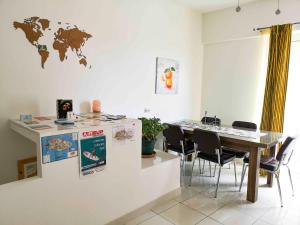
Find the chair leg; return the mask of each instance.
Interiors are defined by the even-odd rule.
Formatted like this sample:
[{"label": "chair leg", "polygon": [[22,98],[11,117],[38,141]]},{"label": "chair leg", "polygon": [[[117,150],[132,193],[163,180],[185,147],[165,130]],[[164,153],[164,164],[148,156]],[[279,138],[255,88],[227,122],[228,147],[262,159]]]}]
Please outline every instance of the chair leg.
[{"label": "chair leg", "polygon": [[196,157],[195,157],[192,164],[191,173],[190,179],[189,186],[191,186],[193,173],[193,170],[196,159]]},{"label": "chair leg", "polygon": [[281,189],[280,185],[279,176],[280,175],[276,174],[275,175],[277,182],[279,195],[280,197],[281,207],[283,207],[283,203]]},{"label": "chair leg", "polygon": [[240,193],[241,191],[241,190],[243,183],[244,178],[246,171],[248,165],[246,165],[245,163],[243,164],[242,173],[241,180],[239,190]]},{"label": "chair leg", "polygon": [[212,177],[211,164],[210,160],[209,162],[209,167],[210,177]]},{"label": "chair leg", "polygon": [[215,162],[214,173],[213,177],[215,177],[216,169],[217,164]]},{"label": "chair leg", "polygon": [[200,176],[202,172],[201,171],[201,160],[202,159],[198,158],[199,164],[199,170]]},{"label": "chair leg", "polygon": [[234,159],[234,167],[235,181],[235,186],[237,186],[237,181],[236,168],[236,163]]},{"label": "chair leg", "polygon": [[216,188],[215,193],[215,198],[217,198],[217,194],[218,190],[220,177],[221,171],[222,166],[220,164],[219,167],[219,171],[218,175]]},{"label": "chair leg", "polygon": [[290,170],[291,169],[287,166],[289,165],[286,165],[288,169],[289,176],[292,190],[292,196],[294,196],[294,189],[293,185],[292,178]]},{"label": "chair leg", "polygon": [[183,155],[181,155],[180,166],[180,186],[183,186],[183,170],[184,160]]},{"label": "chair leg", "polygon": [[205,160],[203,161],[202,174],[204,174],[204,172]]},{"label": "chair leg", "polygon": [[183,186],[185,186],[186,170],[186,158],[187,157],[183,156]]}]

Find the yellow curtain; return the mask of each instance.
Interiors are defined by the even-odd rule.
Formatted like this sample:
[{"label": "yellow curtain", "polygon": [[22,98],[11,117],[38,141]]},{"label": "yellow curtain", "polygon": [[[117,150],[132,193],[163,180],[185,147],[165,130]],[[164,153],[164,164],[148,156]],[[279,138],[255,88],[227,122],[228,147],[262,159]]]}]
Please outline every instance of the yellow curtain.
[{"label": "yellow curtain", "polygon": [[[291,24],[272,26],[270,32],[269,56],[268,57],[268,68],[266,82],[262,115],[260,128],[261,130],[277,132],[283,132],[284,118],[285,103],[286,99],[286,95],[288,76],[290,53],[291,44],[292,28]],[[267,155],[267,151],[263,151],[263,155]]]}]

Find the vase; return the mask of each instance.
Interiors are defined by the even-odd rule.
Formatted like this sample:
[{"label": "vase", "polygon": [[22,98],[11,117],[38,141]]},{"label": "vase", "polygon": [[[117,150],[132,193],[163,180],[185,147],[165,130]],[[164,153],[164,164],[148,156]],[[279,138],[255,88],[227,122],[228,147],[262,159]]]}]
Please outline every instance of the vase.
[{"label": "vase", "polygon": [[155,140],[149,140],[142,138],[142,155],[152,155],[154,150]]}]

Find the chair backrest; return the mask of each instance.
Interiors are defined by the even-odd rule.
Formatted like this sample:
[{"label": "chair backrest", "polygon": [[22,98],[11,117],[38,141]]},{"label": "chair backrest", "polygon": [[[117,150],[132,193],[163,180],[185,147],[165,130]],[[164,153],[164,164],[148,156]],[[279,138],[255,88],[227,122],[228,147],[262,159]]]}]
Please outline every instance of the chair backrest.
[{"label": "chair backrest", "polygon": [[216,155],[217,154],[216,150],[218,149],[220,154],[222,154],[222,150],[219,136],[217,133],[210,131],[203,130],[199,129],[194,129],[193,134],[193,140],[197,147],[197,150],[204,153],[212,155]]},{"label": "chair backrest", "polygon": [[219,126],[221,124],[221,120],[219,118],[211,117],[204,117],[201,119],[201,123],[206,124],[214,124]]},{"label": "chair backrest", "polygon": [[237,128],[242,128],[254,130],[257,130],[257,125],[255,123],[243,121],[235,121],[232,123],[232,127]]},{"label": "chair backrest", "polygon": [[167,124],[168,126],[169,127],[164,130],[163,131],[163,135],[165,138],[165,140],[166,144],[176,146],[178,147],[181,146],[181,141],[184,142],[184,133],[180,126],[179,125],[175,125]]},{"label": "chair backrest", "polygon": [[291,144],[295,138],[288,136],[280,148],[276,156],[276,160],[279,161],[280,166],[282,164],[286,165],[289,162],[291,154],[292,154],[293,150],[291,147]]}]

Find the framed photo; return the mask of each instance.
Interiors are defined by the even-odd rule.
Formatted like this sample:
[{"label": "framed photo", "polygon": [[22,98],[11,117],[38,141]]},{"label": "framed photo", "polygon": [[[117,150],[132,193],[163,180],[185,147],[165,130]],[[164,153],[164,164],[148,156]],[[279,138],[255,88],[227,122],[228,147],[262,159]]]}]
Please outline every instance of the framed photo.
[{"label": "framed photo", "polygon": [[157,57],[156,62],[156,84],[155,93],[158,94],[177,94],[178,90],[179,70],[179,62],[175,60],[171,59]]},{"label": "framed photo", "polygon": [[18,171],[18,178],[19,180],[35,176],[37,176],[37,158],[35,157],[31,157],[29,158],[28,158],[20,160],[17,161]]},{"label": "framed photo", "polygon": [[58,99],[56,103],[57,105],[57,118],[60,119],[65,119],[67,118],[67,114],[68,112],[72,112],[73,110],[73,104],[71,99],[67,100],[69,99]]}]

